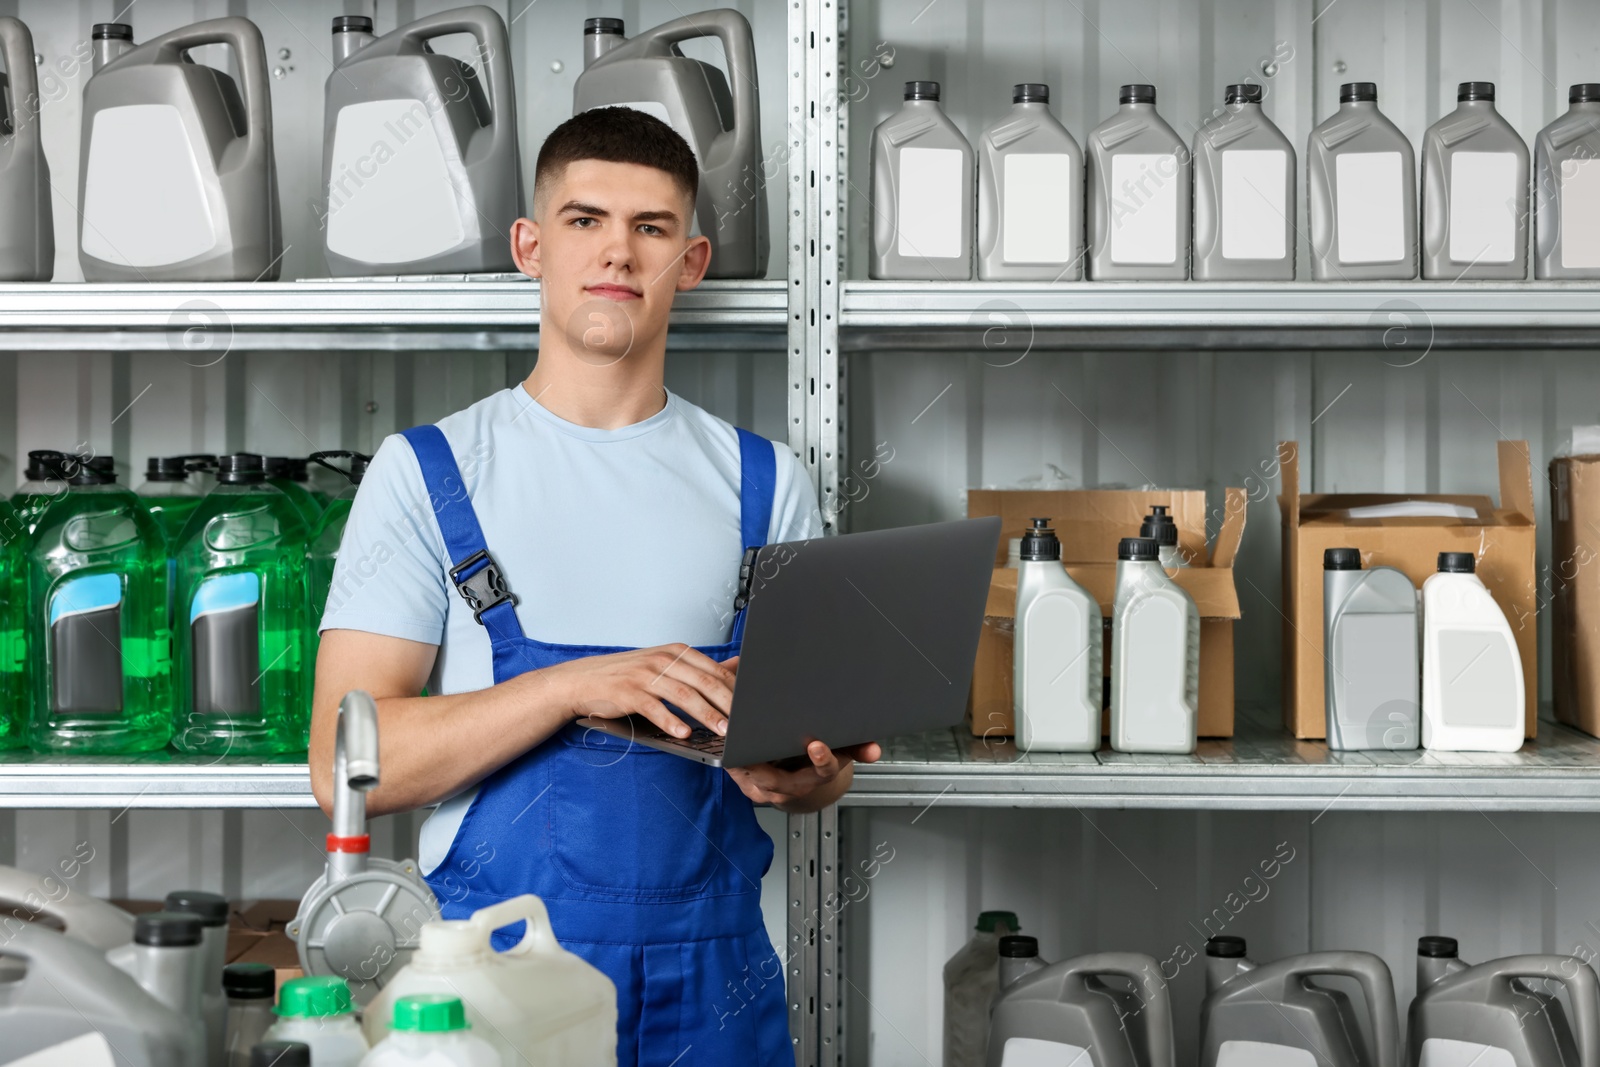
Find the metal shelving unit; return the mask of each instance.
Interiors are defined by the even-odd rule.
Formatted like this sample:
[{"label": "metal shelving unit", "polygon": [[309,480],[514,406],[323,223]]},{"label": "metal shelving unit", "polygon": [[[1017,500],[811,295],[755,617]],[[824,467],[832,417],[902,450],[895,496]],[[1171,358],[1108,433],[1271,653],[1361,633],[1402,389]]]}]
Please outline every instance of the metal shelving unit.
[{"label": "metal shelving unit", "polygon": [[268,760],[158,752],[141,756],[79,757],[6,754],[0,757],[0,809],[201,809],[316,808],[304,757],[289,756]]}]

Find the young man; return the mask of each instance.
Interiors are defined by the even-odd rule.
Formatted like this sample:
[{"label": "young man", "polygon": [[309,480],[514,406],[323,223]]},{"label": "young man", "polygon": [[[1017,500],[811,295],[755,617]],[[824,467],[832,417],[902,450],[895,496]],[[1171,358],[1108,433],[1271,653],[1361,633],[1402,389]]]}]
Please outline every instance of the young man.
[{"label": "young man", "polygon": [[349,689],[364,688],[378,700],[383,777],[366,802],[372,815],[440,804],[421,831],[420,862],[448,918],[527,892],[542,896],[561,943],[607,973],[619,991],[619,1064],[792,1065],[782,976],[761,919],[758,888],[774,848],[753,817],[752,801],[799,813],[832,804],[850,785],[852,759],[877,759],[877,745],[835,752],[814,742],[808,768],[790,772],[767,764],[723,771],[577,727],[575,718],[640,715],[683,736],[691,731],[667,703],[710,730],[725,732],[743,628],[733,609],[738,565],[747,546],[820,536],[820,520],[806,474],[788,450],[732,426],[664,390],[665,333],[674,294],[698,285],[711,257],[707,239],[689,236],[698,179],[689,146],[663,122],[628,108],[586,111],[559,126],[540,149],[532,219],[517,219],[510,238],[519,269],[542,282],[538,362],[525,381],[440,421],[387,439],[376,453],[349,518],[322,628],[309,759],[317,800],[329,811],[337,704]]}]

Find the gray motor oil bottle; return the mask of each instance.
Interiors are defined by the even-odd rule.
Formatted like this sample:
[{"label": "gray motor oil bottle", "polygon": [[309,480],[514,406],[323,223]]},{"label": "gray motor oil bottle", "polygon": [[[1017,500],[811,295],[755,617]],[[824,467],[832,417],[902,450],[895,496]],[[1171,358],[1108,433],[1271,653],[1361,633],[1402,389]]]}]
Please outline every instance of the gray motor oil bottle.
[{"label": "gray motor oil bottle", "polygon": [[1423,194],[1424,242],[1422,272],[1424,279],[1526,279],[1530,166],[1528,148],[1514,129],[1495,109],[1495,86],[1488,82],[1463,82],[1458,89],[1458,108],[1435,123],[1423,137]]},{"label": "gray motor oil bottle", "polygon": [[1536,254],[1534,275],[1539,279],[1600,279],[1600,82],[1571,85],[1568,112],[1540,132],[1535,141]]},{"label": "gray motor oil bottle", "polygon": [[[1113,952],[1083,956],[1008,977],[1002,960],[1001,989],[991,1015],[987,1067],[1011,1067],[1015,1064],[1092,1064],[1096,1067],[1173,1067],[1176,1061],[1170,999],[1156,959],[1137,953]],[[1132,982],[1132,991],[1121,990],[1102,981],[1103,976]]]},{"label": "gray motor oil bottle", "polygon": [[1326,737],[1330,749],[1416,749],[1420,743],[1417,589],[1403,573],[1391,567],[1361,568],[1361,553],[1355,548],[1331,548],[1324,555],[1324,629]]},{"label": "gray motor oil bottle", "polygon": [[1262,87],[1253,83],[1227,86],[1224,111],[1206,122],[1196,134],[1194,145],[1194,220],[1193,278],[1200,281],[1251,280],[1293,281],[1295,277],[1295,195],[1296,155],[1292,145],[1261,109]]},{"label": "gray motor oil bottle", "polygon": [[[1366,952],[1346,951],[1308,953],[1261,966],[1248,959],[1242,937],[1212,937],[1206,945],[1206,996],[1202,1004],[1200,1027],[1200,1067],[1398,1067],[1400,1054],[1399,1028],[1392,977],[1382,958]],[[1344,993],[1311,984],[1308,980],[1318,974],[1356,979],[1366,999],[1375,1048],[1364,1044],[1352,1002]]]},{"label": "gray motor oil bottle", "polygon": [[[770,247],[753,32],[746,17],[726,7],[682,17],[626,39],[621,18],[589,18],[585,24],[585,65],[574,87],[573,114],[603,106],[628,106],[656,116],[682,135],[696,155],[700,173],[696,213],[699,233],[710,239],[712,250],[708,278],[764,278]],[[714,36],[720,43],[728,68],[727,74],[706,63],[685,57],[677,46],[684,41]]]},{"label": "gray motor oil bottle", "polygon": [[940,87],[938,82],[914,81],[905,83],[903,108],[877,126],[872,137],[871,176],[873,222],[870,277],[874,279],[955,281],[970,279],[972,273],[974,152],[965,138],[940,107]]},{"label": "gray motor oil bottle", "polygon": [[201,951],[202,963],[202,1012],[206,1033],[207,1063],[220,1065],[224,1058],[228,1002],[223,987],[223,980],[230,909],[227,898],[218,894],[196,890],[180,890],[168,893],[163,905],[170,912],[192,915],[199,919],[202,929]]},{"label": "gray motor oil bottle", "polygon": [[[515,95],[506,24],[496,12],[483,5],[434,13],[375,38],[371,18],[345,15],[332,19],[334,67],[325,84],[321,230],[329,274],[344,277],[387,273],[496,272],[515,271],[506,234],[524,209]],[[471,34],[484,71],[481,79],[472,64],[432,51],[429,41],[454,33]]]},{"label": "gray motor oil bottle", "polygon": [[[1456,939],[1445,937],[1421,937],[1418,944],[1417,993],[1409,1011],[1408,1067],[1586,1067],[1600,1062],[1600,984],[1590,966],[1571,956],[1519,955],[1472,966],[1460,961]],[[1573,1009],[1571,1023],[1559,1000],[1551,994],[1554,986],[1564,986]]]},{"label": "gray motor oil bottle", "polygon": [[208,1052],[206,1023],[202,1008],[206,972],[201,919],[195,914],[159,911],[136,916],[133,943],[110,950],[105,956],[113,965],[125,971],[156,1001],[188,1022],[190,1051],[177,1063],[202,1067],[212,1062]]},{"label": "gray motor oil bottle", "polygon": [[1083,154],[1077,142],[1049,110],[1049,88],[1044,84],[1028,83],[1014,85],[1012,110],[983,132],[979,140],[978,277],[985,280],[1081,281],[1083,269]]},{"label": "gray motor oil bottle", "polygon": [[[79,258],[86,282],[276,280],[283,251],[265,47],[259,29],[247,19],[229,16],[176,29],[135,47],[131,27],[118,22],[94,26],[94,72],[83,90],[79,182]],[[242,77],[239,83],[224,72],[190,60],[189,50],[214,43],[230,46]]]},{"label": "gray motor oil bottle", "polygon": [[1308,209],[1312,246],[1312,277],[1320,281],[1412,280],[1418,272],[1416,167],[1414,150],[1405,135],[1377,109],[1377,85],[1365,81],[1341,85],[1339,110],[1310,134],[1307,157]]},{"label": "gray motor oil bottle", "polygon": [[1121,86],[1119,111],[1090,133],[1087,144],[1087,179],[1088,275],[1091,280],[1187,280],[1189,273],[1192,162],[1188,147],[1156,112],[1156,88],[1150,85],[1135,84]]},{"label": "gray motor oil bottle", "polygon": [[0,93],[0,281],[49,281],[53,275],[55,253],[49,169],[42,147],[38,86],[31,33],[23,23],[12,17],[0,17],[0,54],[6,70]]}]

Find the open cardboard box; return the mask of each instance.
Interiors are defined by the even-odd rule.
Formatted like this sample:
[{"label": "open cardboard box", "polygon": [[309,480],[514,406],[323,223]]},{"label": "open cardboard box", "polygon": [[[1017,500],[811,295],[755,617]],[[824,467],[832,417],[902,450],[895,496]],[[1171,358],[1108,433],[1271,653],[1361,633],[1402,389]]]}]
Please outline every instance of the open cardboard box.
[{"label": "open cardboard box", "polygon": [[[1477,558],[1476,572],[1506,616],[1516,639],[1526,685],[1526,737],[1536,736],[1538,687],[1535,582],[1536,533],[1530,460],[1526,441],[1498,441],[1500,506],[1486,496],[1425,494],[1300,494],[1297,443],[1279,444],[1283,530],[1283,649],[1284,723],[1300,739],[1321,739],[1326,735],[1323,579],[1324,550],[1349,546],[1361,550],[1363,567],[1390,566],[1401,571],[1418,587],[1436,571],[1440,551],[1470,552]],[[1348,509],[1423,500],[1474,508],[1477,519],[1418,516],[1351,519]]]},{"label": "open cardboard box", "polygon": [[[1208,515],[1204,491],[1022,491],[973,489],[968,492],[968,517],[1001,516],[1002,529],[969,698],[969,724],[974,737],[1013,736],[1013,640],[1017,571],[1005,566],[1010,538],[1022,536],[1033,517],[1049,517],[1063,547],[1063,562],[1070,576],[1099,601],[1106,623],[1104,674],[1109,675],[1111,614],[1113,609],[1118,540],[1136,535],[1152,505],[1167,505],[1178,529],[1179,548],[1191,565],[1170,573],[1195,601],[1202,619],[1198,734],[1207,737],[1232,737],[1234,689],[1233,623],[1241,616],[1232,570],[1245,523],[1247,500],[1243,489],[1227,489],[1222,513]],[[1208,554],[1207,521],[1219,531]]]}]

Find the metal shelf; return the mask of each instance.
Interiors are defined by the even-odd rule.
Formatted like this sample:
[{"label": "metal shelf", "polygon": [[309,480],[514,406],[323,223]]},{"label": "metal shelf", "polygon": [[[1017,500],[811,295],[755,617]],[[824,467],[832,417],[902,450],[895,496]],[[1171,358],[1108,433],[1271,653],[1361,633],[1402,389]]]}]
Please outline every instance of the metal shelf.
[{"label": "metal shelf", "polygon": [[[60,284],[0,285],[0,350],[171,350],[197,359],[232,349],[415,350],[446,348],[493,350],[528,346],[538,337],[538,283],[524,277],[459,278],[420,280],[411,278],[244,283],[120,285]],[[736,346],[748,348],[751,333],[770,333],[769,347],[779,350],[788,321],[785,281],[712,281],[674,298],[674,347],[705,347],[712,334],[731,331],[742,335]]]},{"label": "metal shelf", "polygon": [[0,756],[0,809],[132,809],[316,808],[307,767],[303,754],[272,759],[182,755],[168,751],[135,756],[73,757],[8,753]]},{"label": "metal shelf", "polygon": [[1050,283],[850,281],[843,285],[840,314],[842,347],[850,351],[980,347],[995,351],[1080,347],[1143,349],[1270,349],[1302,347],[1391,349],[1395,363],[1434,348],[1513,348],[1590,347],[1600,342],[1600,284],[1568,282],[1433,282],[1320,284],[1214,283]]},{"label": "metal shelf", "polygon": [[976,739],[963,727],[890,741],[880,762],[856,767],[853,789],[840,803],[855,806],[1071,807],[1075,808],[1352,811],[1600,811],[1600,740],[1550,721],[1540,721],[1540,737],[1513,754],[1435,752],[1330,752],[1323,743],[1297,741],[1265,718],[1245,718],[1235,739],[1202,741],[1194,756],[1131,755],[1104,750],[1094,754],[1021,753],[1010,739]]}]

